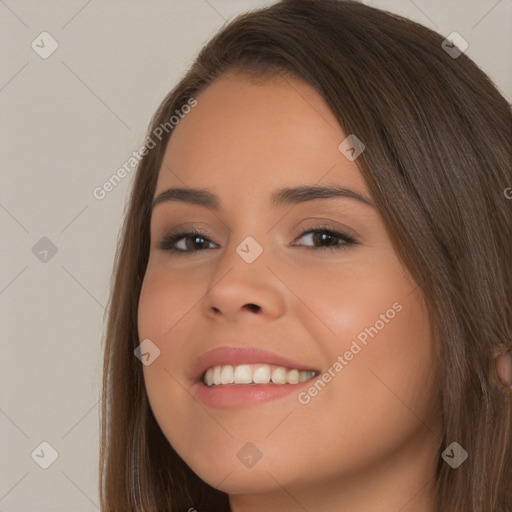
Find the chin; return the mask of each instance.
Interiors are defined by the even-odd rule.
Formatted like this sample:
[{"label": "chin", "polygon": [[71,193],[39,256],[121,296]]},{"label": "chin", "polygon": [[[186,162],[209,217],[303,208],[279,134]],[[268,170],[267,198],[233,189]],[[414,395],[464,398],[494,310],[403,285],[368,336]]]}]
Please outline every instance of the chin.
[{"label": "chin", "polygon": [[262,462],[258,463],[259,468],[231,467],[230,469],[223,465],[221,466],[212,467],[211,463],[206,462],[198,467],[190,467],[198,477],[211,486],[227,494],[253,494],[266,493],[277,490],[278,487],[277,480],[280,484],[282,479],[277,476],[273,476],[278,472],[267,467]]},{"label": "chin", "polygon": [[244,445],[241,449],[238,441],[222,445],[220,450],[203,450],[199,448],[193,452],[189,451],[182,458],[195,474],[210,486],[228,494],[254,494],[265,493],[279,490],[282,486],[286,487],[296,482],[305,482],[307,473],[306,468],[301,467],[292,457],[283,457],[282,452],[274,447],[266,446],[261,446],[260,459],[255,447]]}]

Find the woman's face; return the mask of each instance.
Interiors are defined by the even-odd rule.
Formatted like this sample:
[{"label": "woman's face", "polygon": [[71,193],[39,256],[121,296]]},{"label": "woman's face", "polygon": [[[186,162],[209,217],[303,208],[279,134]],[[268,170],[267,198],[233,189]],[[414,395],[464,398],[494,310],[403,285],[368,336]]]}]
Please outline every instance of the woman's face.
[{"label": "woman's face", "polygon": [[[240,74],[228,73],[204,90],[173,130],[159,175],[154,198],[170,189],[202,189],[210,205],[198,204],[203,196],[169,193],[152,210],[150,255],[140,297],[138,316],[139,337],[151,354],[143,368],[147,392],[155,418],[170,444],[201,479],[230,494],[277,493],[284,488],[293,495],[338,481],[350,482],[355,490],[360,478],[371,478],[378,487],[380,474],[403,473],[402,485],[413,473],[418,482],[432,471],[437,459],[435,434],[439,416],[434,366],[435,361],[426,308],[419,290],[400,263],[356,163],[358,147],[342,131],[328,107],[312,87],[299,80],[276,78],[255,83]],[[344,193],[296,191],[297,187],[336,187]],[[165,236],[195,230],[199,233],[163,243]],[[201,381],[205,371],[209,382],[222,382],[209,386]],[[356,135],[364,144],[364,132]]]}]

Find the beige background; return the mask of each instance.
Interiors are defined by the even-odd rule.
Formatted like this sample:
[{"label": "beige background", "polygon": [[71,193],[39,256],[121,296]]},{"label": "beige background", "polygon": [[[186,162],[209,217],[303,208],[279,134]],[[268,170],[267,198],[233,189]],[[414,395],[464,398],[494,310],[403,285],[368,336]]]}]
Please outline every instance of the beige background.
[{"label": "beige background", "polygon": [[[102,1],[96,0],[44,1],[0,1],[1,66],[0,75],[1,147],[0,219],[2,234],[0,285],[0,317],[2,349],[0,377],[0,512],[61,511],[89,512],[98,510],[97,480],[98,410],[102,339],[114,252],[133,172],[100,201],[93,196],[94,188],[102,185],[141,145],[150,117],[167,92],[174,86],[203,44],[230,18],[243,11],[274,2],[230,0]],[[510,102],[512,97],[512,0],[373,0],[365,3],[403,14],[445,35],[457,30],[469,43],[467,53],[487,72]],[[37,37],[45,30],[59,43],[56,51],[45,60],[31,48],[32,40],[47,52],[51,40]],[[47,441],[59,455],[47,470],[37,464],[51,461],[51,450],[41,443]],[[39,241],[46,236],[58,251],[43,253],[49,241]]]}]

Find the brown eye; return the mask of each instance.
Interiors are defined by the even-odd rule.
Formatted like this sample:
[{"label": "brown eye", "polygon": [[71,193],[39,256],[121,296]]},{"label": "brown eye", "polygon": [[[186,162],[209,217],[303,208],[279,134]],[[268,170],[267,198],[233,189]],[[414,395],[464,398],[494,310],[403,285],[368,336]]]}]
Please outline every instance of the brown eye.
[{"label": "brown eye", "polygon": [[[168,235],[163,238],[159,245],[160,249],[167,251],[187,253],[192,252],[197,252],[205,249],[205,241],[211,243],[208,238],[198,231],[193,231],[191,232],[182,232]],[[181,240],[185,240],[184,248],[178,248],[177,245]]]},{"label": "brown eye", "polygon": [[319,247],[315,245],[306,247],[313,248],[317,247],[321,250],[336,250],[345,249],[349,246],[359,243],[351,236],[326,227],[318,226],[302,233],[299,239],[306,235],[310,235],[314,245],[316,243],[325,245]]}]

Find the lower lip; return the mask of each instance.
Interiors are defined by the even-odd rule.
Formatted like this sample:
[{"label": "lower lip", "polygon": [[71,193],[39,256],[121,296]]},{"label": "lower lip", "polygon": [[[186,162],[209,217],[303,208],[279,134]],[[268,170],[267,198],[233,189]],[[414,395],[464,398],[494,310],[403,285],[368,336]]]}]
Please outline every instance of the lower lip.
[{"label": "lower lip", "polygon": [[297,384],[272,384],[240,385],[232,384],[215,386],[209,387],[201,382],[195,383],[193,392],[194,396],[207,406],[223,408],[238,407],[251,405],[278,399],[293,393],[298,393],[303,388],[310,385],[313,379]]}]

